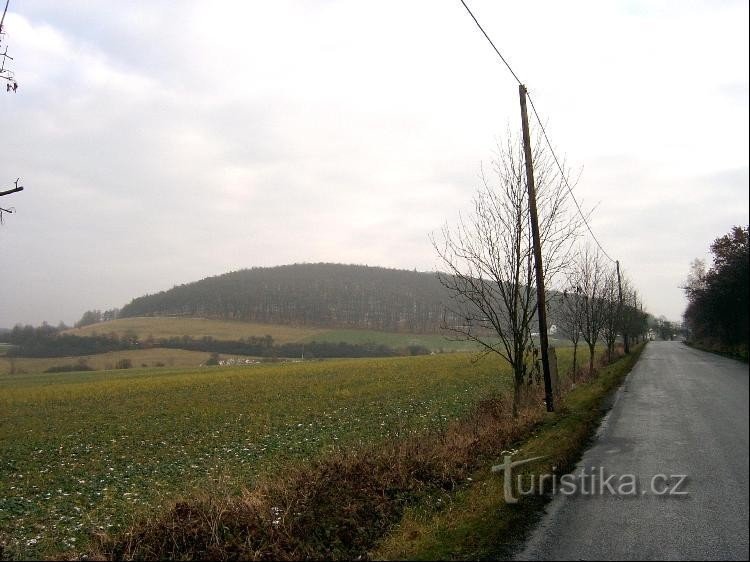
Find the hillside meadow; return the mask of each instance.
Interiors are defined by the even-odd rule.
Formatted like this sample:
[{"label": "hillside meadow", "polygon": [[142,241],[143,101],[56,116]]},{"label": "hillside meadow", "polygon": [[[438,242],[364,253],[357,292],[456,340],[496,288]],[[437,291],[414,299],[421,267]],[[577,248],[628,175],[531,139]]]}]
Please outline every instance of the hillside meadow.
[{"label": "hillside meadow", "polygon": [[[433,351],[475,351],[478,347],[471,342],[453,340],[450,334],[418,334],[406,332],[391,332],[361,329],[348,329],[309,327],[187,317],[153,317],[124,318],[71,329],[64,332],[81,336],[115,333],[119,335],[134,334],[141,340],[151,336],[156,339],[187,335],[197,338],[209,336],[219,340],[236,340],[251,337],[262,337],[270,334],[278,344],[316,341],[337,343],[342,342],[355,344],[368,343],[381,344],[396,348],[412,345],[421,345]],[[570,343],[560,339],[549,338],[556,345],[566,345]]]},{"label": "hillside meadow", "polygon": [[283,471],[285,467],[333,451],[438,429],[463,414],[482,397],[510,389],[508,369],[495,360],[472,361],[472,354],[440,354],[422,357],[318,361],[237,367],[135,369],[114,371],[0,376],[0,542],[4,542],[7,556],[29,558],[82,551],[93,531],[114,531],[158,511],[175,499],[199,493],[237,493],[263,474]]},{"label": "hillside meadow", "polygon": [[420,345],[435,351],[470,351],[476,348],[471,342],[453,341],[444,335],[438,334],[416,334],[405,332],[389,332],[361,329],[346,329],[307,327],[187,317],[154,317],[124,318],[68,330],[64,333],[82,336],[115,333],[119,335],[134,334],[142,340],[151,336],[156,339],[187,335],[197,338],[208,336],[218,340],[236,340],[252,337],[263,337],[269,334],[278,344],[308,342],[312,341],[338,343],[343,342],[356,344],[371,343],[381,344],[396,348],[412,345]]},{"label": "hillside meadow", "polygon": [[140,340],[151,336],[156,339],[187,335],[197,338],[208,336],[221,340],[235,340],[251,337],[262,337],[270,334],[277,343],[293,343],[315,338],[327,330],[311,327],[299,327],[225,320],[216,320],[201,318],[167,316],[163,317],[141,317],[123,318],[111,321],[88,325],[83,327],[70,329],[66,333],[82,336],[115,333],[119,335],[136,334]]}]

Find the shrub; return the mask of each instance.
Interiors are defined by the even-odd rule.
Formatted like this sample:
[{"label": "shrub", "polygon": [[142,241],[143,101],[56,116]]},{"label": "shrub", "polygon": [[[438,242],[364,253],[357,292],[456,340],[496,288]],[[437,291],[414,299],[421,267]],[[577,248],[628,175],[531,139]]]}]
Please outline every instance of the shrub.
[{"label": "shrub", "polygon": [[128,369],[132,368],[132,362],[131,360],[127,358],[123,358],[123,359],[118,360],[115,365],[115,369]]},{"label": "shrub", "polygon": [[45,370],[44,372],[49,373],[76,372],[79,371],[92,371],[95,369],[90,366],[85,364],[77,363],[79,364],[73,364],[53,366]]}]

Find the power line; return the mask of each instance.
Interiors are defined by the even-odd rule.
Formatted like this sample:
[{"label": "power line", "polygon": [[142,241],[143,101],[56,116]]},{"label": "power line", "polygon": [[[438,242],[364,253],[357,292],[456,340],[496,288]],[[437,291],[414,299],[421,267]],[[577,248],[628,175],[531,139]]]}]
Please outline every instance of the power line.
[{"label": "power line", "polygon": [[564,182],[571,196],[582,219],[592,237],[599,248],[602,252],[611,262],[616,263],[616,260],[609,255],[595,236],[570,186],[566,175],[553,148],[546,131],[534,104],[533,100],[527,91],[527,96],[537,121],[540,127],[546,142],[559,169]]},{"label": "power line", "polygon": [[[594,234],[569,184],[564,170],[561,165],[547,134],[531,97],[527,90],[527,95],[546,142],[559,169],[564,182],[569,192],[584,223],[595,242],[604,255],[612,262],[616,262],[605,250]],[[478,27],[519,85],[523,84],[501,53],[492,40],[483,28],[464,0],[460,0],[463,5]]]},{"label": "power line", "polygon": [[6,0],[6,3],[2,17],[0,20],[0,32],[2,32],[2,28],[6,14],[8,9],[9,3],[10,0]]},{"label": "power line", "polygon": [[482,27],[464,0],[460,0],[463,5],[476,24],[477,26],[484,35],[497,54],[519,84],[523,84],[522,83],[516,74],[512,69],[509,64],[500,52],[491,39]]}]

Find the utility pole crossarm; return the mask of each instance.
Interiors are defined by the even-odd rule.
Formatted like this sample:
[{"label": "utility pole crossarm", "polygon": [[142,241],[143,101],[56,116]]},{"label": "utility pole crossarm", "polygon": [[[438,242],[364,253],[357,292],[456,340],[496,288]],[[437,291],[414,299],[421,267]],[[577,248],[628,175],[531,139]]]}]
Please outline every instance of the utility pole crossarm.
[{"label": "utility pole crossarm", "polygon": [[24,188],[23,186],[19,186],[5,191],[0,192],[0,196],[3,196],[22,191]]},{"label": "utility pole crossarm", "polygon": [[25,188],[23,186],[19,186],[18,183],[20,179],[21,178],[17,178],[14,183],[15,184],[14,188],[4,191],[0,192],[0,196],[3,196],[11,194],[17,192],[21,191]]}]

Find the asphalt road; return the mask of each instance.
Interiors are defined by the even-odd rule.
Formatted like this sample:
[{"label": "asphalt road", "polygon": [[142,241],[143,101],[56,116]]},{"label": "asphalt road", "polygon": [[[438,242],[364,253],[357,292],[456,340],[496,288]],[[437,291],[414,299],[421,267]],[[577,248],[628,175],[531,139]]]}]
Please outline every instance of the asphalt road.
[{"label": "asphalt road", "polygon": [[[748,365],[690,348],[679,342],[650,342],[616,397],[614,406],[604,421],[592,446],[584,455],[575,472],[587,469],[586,493],[578,486],[577,493],[568,495],[557,493],[547,507],[547,512],[516,559],[567,560],[748,560],[748,427]],[[614,495],[600,483],[613,474]],[[660,474],[677,477],[667,481],[657,477],[652,489],[652,478]],[[631,477],[637,477],[637,491],[632,494]],[[659,494],[667,488],[685,495]],[[679,475],[688,475],[677,489]]]}]

